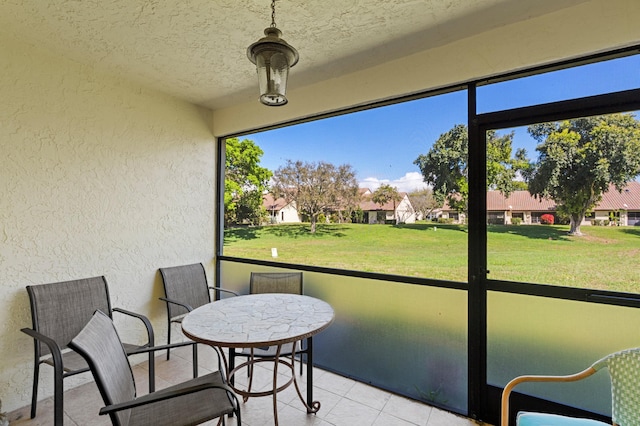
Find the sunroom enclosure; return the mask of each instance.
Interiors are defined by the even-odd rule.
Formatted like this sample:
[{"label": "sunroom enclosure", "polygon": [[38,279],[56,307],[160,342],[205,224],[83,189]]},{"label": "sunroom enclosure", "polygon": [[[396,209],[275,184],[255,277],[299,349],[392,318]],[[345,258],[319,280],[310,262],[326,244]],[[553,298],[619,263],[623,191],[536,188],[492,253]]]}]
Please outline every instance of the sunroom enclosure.
[{"label": "sunroom enclosure", "polygon": [[[546,72],[629,56],[639,50],[635,48],[586,58],[466,85],[469,139],[468,164],[469,192],[468,206],[467,281],[444,281],[436,277],[409,277],[373,272],[330,268],[312,264],[291,264],[262,259],[236,257],[224,251],[224,229],[222,215],[218,216],[216,283],[244,292],[249,270],[304,270],[305,293],[328,301],[336,311],[336,322],[314,340],[315,360],[323,368],[462,414],[496,424],[499,416],[499,398],[502,387],[512,378],[521,374],[570,374],[581,370],[607,353],[639,344],[629,325],[640,321],[640,294],[581,286],[570,287],[554,282],[538,282],[533,271],[528,281],[510,280],[507,274],[493,280],[490,271],[496,260],[489,251],[486,199],[487,161],[487,132],[546,122],[640,110],[640,81],[636,80],[601,91],[580,91],[587,96],[560,95],[558,99],[534,102],[526,101],[499,109],[483,104],[484,90],[492,85]],[[511,409],[517,410],[519,406],[552,408],[567,413],[584,411],[588,416],[606,418],[610,413],[607,376],[602,375],[578,384],[569,384],[562,387],[544,385],[519,388],[528,397],[517,398]],[[224,153],[225,137],[219,143],[218,211],[223,212]],[[437,93],[453,92],[462,89],[458,86]],[[394,101],[413,101],[419,96]],[[638,230],[630,229],[637,238]],[[424,97],[437,95],[425,92]]]}]

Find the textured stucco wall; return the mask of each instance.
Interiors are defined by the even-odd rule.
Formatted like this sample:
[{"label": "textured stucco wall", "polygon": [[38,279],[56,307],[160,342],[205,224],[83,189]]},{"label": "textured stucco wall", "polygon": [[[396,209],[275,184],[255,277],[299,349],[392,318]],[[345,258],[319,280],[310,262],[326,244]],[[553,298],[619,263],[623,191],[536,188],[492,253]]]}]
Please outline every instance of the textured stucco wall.
[{"label": "textured stucco wall", "polygon": [[218,136],[226,135],[354,106],[438,88],[561,60],[640,43],[640,0],[592,0],[582,4],[499,28],[445,45],[381,64],[361,71],[333,78],[311,86],[296,87],[294,83],[296,68],[292,69],[287,92],[289,104],[276,108],[265,107],[256,101],[214,111],[214,133]]},{"label": "textured stucco wall", "polygon": [[[157,298],[163,294],[157,268],[193,262],[204,262],[212,276],[215,145],[210,129],[210,113],[168,96],[98,74],[86,67],[54,57],[37,48],[3,39],[0,44],[0,209],[0,392],[3,412],[29,404],[33,356],[33,342],[19,329],[31,325],[26,285],[101,275],[106,275],[113,305],[146,314],[151,318],[160,343],[166,338],[165,307]],[[42,368],[40,398],[52,394],[52,368]],[[137,323],[119,320],[124,337],[137,338]],[[75,381],[66,380],[68,388]]]}]

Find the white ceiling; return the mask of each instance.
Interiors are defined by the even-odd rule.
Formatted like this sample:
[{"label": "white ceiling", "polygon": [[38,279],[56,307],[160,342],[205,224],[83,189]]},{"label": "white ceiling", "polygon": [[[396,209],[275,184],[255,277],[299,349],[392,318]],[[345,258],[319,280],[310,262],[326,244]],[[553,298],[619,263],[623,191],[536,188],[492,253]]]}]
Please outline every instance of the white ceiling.
[{"label": "white ceiling", "polygon": [[[14,38],[39,46],[54,55],[60,55],[122,78],[126,78],[211,109],[222,108],[257,99],[257,80],[254,67],[246,57],[246,47],[263,36],[263,30],[271,24],[270,0],[1,0],[0,5],[0,36]],[[371,66],[495,28],[558,10],[587,0],[277,0],[276,5],[276,22],[285,40],[299,51],[300,61],[291,71],[289,89],[306,85]]]}]

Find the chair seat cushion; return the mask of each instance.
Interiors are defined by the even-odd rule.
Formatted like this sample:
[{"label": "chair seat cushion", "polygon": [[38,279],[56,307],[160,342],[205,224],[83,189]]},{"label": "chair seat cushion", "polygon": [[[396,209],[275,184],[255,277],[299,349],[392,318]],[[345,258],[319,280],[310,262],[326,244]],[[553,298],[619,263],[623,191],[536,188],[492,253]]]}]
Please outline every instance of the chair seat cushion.
[{"label": "chair seat cushion", "polygon": [[552,414],[526,412],[520,412],[517,416],[517,426],[610,426],[612,425],[591,419],[569,417]]}]

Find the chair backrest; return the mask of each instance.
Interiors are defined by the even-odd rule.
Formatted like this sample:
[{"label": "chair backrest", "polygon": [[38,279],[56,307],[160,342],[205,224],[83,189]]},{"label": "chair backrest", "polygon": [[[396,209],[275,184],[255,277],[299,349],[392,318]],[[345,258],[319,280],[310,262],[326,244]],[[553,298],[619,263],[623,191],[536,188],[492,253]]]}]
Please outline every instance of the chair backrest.
[{"label": "chair backrest", "polygon": [[[80,354],[88,363],[101,394],[105,405],[110,405],[133,400],[136,396],[135,383],[132,370],[125,351],[114,325],[110,318],[100,311],[96,311],[83,329],[72,340],[68,346]],[[130,410],[123,410],[111,417],[114,424],[126,425],[129,420]]]},{"label": "chair backrest", "polygon": [[593,364],[592,367],[597,370],[606,367],[611,378],[612,408],[612,419],[614,423],[621,425],[640,425],[640,348],[633,348],[611,354]]},{"label": "chair backrest", "polygon": [[[194,309],[211,302],[211,298],[209,290],[204,266],[200,263],[188,265],[160,268],[164,288],[166,297],[188,305]],[[188,312],[185,308],[168,302],[168,315],[170,319]]]},{"label": "chair backrest", "polygon": [[263,273],[251,272],[250,281],[250,294],[271,293],[303,294],[303,280],[301,272],[287,273]]},{"label": "chair backrest", "polygon": [[[91,318],[95,310],[100,310],[111,316],[111,307],[107,284],[105,276],[30,286],[26,287],[30,300],[33,329],[54,340],[63,349],[67,347],[70,340],[79,333]],[[40,342],[40,355],[45,355],[50,353],[48,346]]]}]

